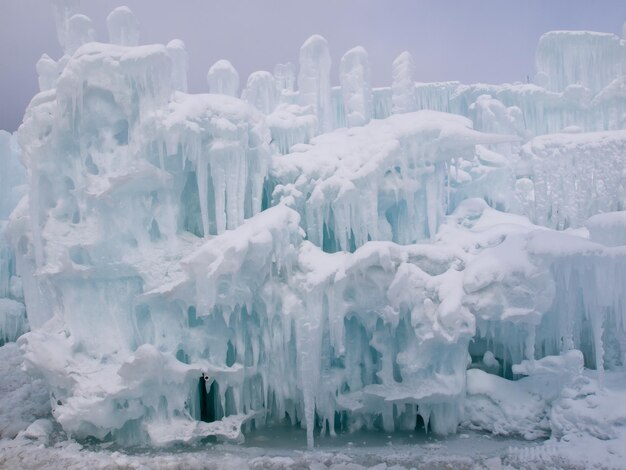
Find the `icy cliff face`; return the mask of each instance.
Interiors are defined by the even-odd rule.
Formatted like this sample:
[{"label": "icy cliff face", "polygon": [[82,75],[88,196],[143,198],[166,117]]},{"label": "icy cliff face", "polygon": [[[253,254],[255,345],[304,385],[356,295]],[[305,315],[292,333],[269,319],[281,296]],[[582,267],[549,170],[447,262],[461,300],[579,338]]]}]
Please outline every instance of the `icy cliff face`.
[{"label": "icy cliff face", "polygon": [[[603,72],[590,78],[577,75],[581,65],[570,60],[568,40],[580,41],[579,35],[562,33],[541,39],[539,84],[489,85],[415,84],[413,59],[405,52],[392,63],[390,88],[371,89],[367,53],[361,46],[346,52],[339,65],[339,87],[331,87],[329,45],[320,35],[309,38],[300,49],[299,72],[289,63],[251,74],[239,95],[239,75],[228,60],[217,61],[207,73],[210,94],[186,94],[187,54],[179,39],[164,45],[140,45],[136,21],[128,8],[117,8],[107,19],[111,44],[92,42],[91,21],[76,14],[74,2],[57,2],[58,31],[66,55],[56,62],[45,55],[37,64],[41,91],[29,104],[15,145],[14,138],[0,132],[0,163],[10,184],[0,184],[0,323],[5,340],[13,340],[30,327],[20,340],[30,371],[48,383],[54,417],[71,435],[135,444],[167,445],[215,436],[239,442],[247,428],[286,422],[306,428],[310,447],[316,434],[361,429],[412,430],[420,426],[439,434],[454,433],[460,423],[495,432],[517,433],[529,438],[567,433],[576,415],[565,412],[570,394],[583,394],[582,364],[600,370],[624,366],[626,255],[622,212],[626,199],[624,167],[623,78],[610,53],[599,55]],[[21,170],[13,164],[20,152],[29,183],[19,204]],[[595,36],[582,35],[594,58],[597,46]],[[510,397],[525,405],[518,416]]]}]

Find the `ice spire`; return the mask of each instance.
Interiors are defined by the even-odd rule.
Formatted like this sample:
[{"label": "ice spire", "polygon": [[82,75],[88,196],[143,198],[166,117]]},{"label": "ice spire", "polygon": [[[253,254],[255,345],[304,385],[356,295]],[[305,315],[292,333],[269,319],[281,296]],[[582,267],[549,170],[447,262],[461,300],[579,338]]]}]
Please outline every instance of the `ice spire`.
[{"label": "ice spire", "polygon": [[174,88],[180,91],[187,92],[187,80],[188,60],[188,56],[186,51],[184,42],[179,39],[172,39],[167,45],[167,50],[172,61],[172,83]]},{"label": "ice spire", "polygon": [[238,73],[229,60],[222,59],[213,64],[209,70],[207,75],[207,79],[210,93],[223,94],[237,97],[239,88],[239,77]]},{"label": "ice spire", "polygon": [[79,47],[86,43],[91,42],[95,40],[95,31],[91,19],[85,15],[81,14],[77,14],[68,19],[67,26],[67,33],[65,47],[65,53],[68,55],[73,55]]},{"label": "ice spire", "polygon": [[258,109],[265,114],[269,114],[275,109],[277,102],[277,88],[275,80],[272,74],[267,71],[258,71],[251,74],[248,79],[246,87],[242,95],[243,99]]},{"label": "ice spire", "polygon": [[318,129],[320,133],[329,131],[333,128],[330,77],[331,59],[326,39],[319,35],[313,35],[305,41],[300,50],[299,60],[300,68],[298,77],[299,97],[300,104],[304,106],[312,106],[316,113],[319,121]]},{"label": "ice spire", "polygon": [[408,51],[404,51],[393,61],[392,68],[392,113],[404,113],[416,110],[414,79],[415,66],[413,58]]},{"label": "ice spire", "polygon": [[135,46],[139,44],[139,34],[138,23],[134,14],[127,6],[120,6],[111,11],[111,12],[106,19],[110,43],[125,46]]},{"label": "ice spire", "polygon": [[66,51],[67,38],[68,34],[68,22],[71,17],[78,12],[78,7],[80,4],[80,0],[54,0],[53,4],[53,8],[58,40],[64,51]]},{"label": "ice spire", "polygon": [[55,88],[57,79],[59,74],[58,65],[55,61],[46,54],[43,54],[36,64],[36,68],[38,76],[38,80],[40,91],[46,91]]},{"label": "ice spire", "polygon": [[288,93],[292,93],[295,88],[295,67],[293,63],[289,62],[284,64],[278,64],[274,67],[274,71],[273,75],[276,82],[277,88],[281,94],[284,92]]},{"label": "ice spire", "polygon": [[340,62],[340,80],[346,116],[346,124],[350,127],[363,125],[370,121],[372,108],[372,93],[370,83],[370,71],[367,51],[362,46],[358,46],[345,53]]}]

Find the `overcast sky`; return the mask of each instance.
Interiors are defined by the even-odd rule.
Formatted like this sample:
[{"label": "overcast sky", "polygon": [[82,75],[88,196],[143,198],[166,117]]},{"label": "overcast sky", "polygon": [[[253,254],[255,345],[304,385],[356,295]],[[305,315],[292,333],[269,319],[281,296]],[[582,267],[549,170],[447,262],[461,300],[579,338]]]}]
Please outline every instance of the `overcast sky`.
[{"label": "overcast sky", "polygon": [[[140,24],[142,43],[165,43],[174,38],[183,39],[190,57],[189,86],[191,92],[206,92],[206,73],[211,64],[222,58],[230,59],[239,72],[242,84],[254,70],[272,70],[275,64],[290,61],[297,62],[299,47],[308,36],[317,32],[328,39],[333,60],[332,81],[337,83],[337,64],[345,51],[357,45],[363,45],[369,53],[373,84],[378,87],[390,84],[390,63],[403,50],[410,51],[417,62],[417,81],[459,80],[465,82],[486,82],[495,83],[521,81],[534,74],[534,50],[541,33],[557,29],[582,29],[620,33],[626,17],[626,0],[261,0],[82,0],[81,11],[94,21],[98,40],[107,41],[105,17],[114,7],[126,4],[133,10]],[[62,53],[57,42],[51,7],[47,0],[0,0],[0,129],[14,130],[18,127],[30,98],[38,91],[35,63],[44,51],[56,60]]]}]

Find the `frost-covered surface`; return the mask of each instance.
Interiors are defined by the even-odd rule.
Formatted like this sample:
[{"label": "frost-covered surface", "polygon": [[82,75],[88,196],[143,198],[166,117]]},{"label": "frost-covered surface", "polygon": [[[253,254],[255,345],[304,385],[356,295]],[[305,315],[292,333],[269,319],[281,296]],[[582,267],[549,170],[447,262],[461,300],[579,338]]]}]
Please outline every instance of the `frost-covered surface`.
[{"label": "frost-covered surface", "polygon": [[[624,369],[626,357],[626,204],[623,58],[623,41],[613,35],[550,32],[539,41],[537,83],[500,85],[413,82],[418,71],[408,52],[393,61],[390,87],[371,89],[367,51],[356,46],[339,63],[339,86],[331,86],[329,44],[320,35],[311,36],[300,49],[298,71],[289,63],[251,74],[240,92],[239,74],[227,60],[217,61],[207,73],[209,94],[187,94],[187,55],[180,39],[165,45],[140,45],[137,21],[128,7],[116,8],[107,19],[110,44],[94,42],[92,23],[71,0],[55,1],[58,34],[65,53],[57,62],[44,54],[37,64],[41,92],[32,99],[16,137],[0,132],[0,341],[19,342],[2,347],[4,396],[0,410],[4,438],[23,431],[14,441],[2,441],[0,466],[32,466],[51,457],[68,466],[149,466],[149,456],[125,454],[125,448],[159,448],[165,465],[202,466],[208,438],[226,442],[208,453],[218,467],[371,467],[376,464],[517,467],[616,466],[624,457]],[[234,446],[287,426],[294,429],[302,447],[372,431],[413,439],[390,451],[336,450],[324,453],[237,451]],[[468,456],[461,443],[469,430],[516,439],[551,441]],[[594,449],[587,455],[566,456],[573,443]],[[440,458],[427,452],[442,449],[460,456]],[[187,446],[185,455],[169,454],[171,446]],[[488,438],[471,432],[467,443]],[[427,441],[457,434],[436,444]]]},{"label": "frost-covered surface", "polygon": [[39,378],[34,378],[23,370],[23,356],[18,346],[13,342],[0,347],[0,408],[0,439],[13,438],[21,432],[26,430],[35,420],[49,418],[50,412],[50,398],[45,381]]}]

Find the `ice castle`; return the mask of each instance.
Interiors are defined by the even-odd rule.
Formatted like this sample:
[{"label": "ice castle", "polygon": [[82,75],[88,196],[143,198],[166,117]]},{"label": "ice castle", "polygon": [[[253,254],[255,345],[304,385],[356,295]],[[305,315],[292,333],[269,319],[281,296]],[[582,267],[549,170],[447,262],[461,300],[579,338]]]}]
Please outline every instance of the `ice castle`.
[{"label": "ice castle", "polygon": [[[372,88],[367,50],[355,46],[339,62],[338,86],[332,86],[329,44],[315,34],[300,47],[298,66],[288,63],[251,74],[244,82],[227,59],[215,63],[207,73],[207,94],[187,94],[187,55],[180,39],[165,45],[140,45],[138,23],[130,9],[120,6],[108,15],[109,43],[94,42],[92,20],[78,13],[76,1],[56,1],[57,32],[65,53],[57,62],[45,54],[36,65],[41,91],[32,99],[17,134],[0,134],[0,342],[19,340],[31,374],[48,384],[54,418],[70,436],[156,446],[198,441],[210,436],[240,442],[246,430],[285,423],[306,428],[309,447],[316,436],[360,429],[392,431],[422,429],[439,434],[455,433],[460,423],[494,432],[514,432],[529,438],[562,434],[581,423],[577,397],[585,396],[582,368],[608,370],[625,364],[626,350],[626,41],[614,34],[558,31],[539,38],[534,83],[503,84],[415,83],[415,63],[407,51],[392,62],[389,87]],[[611,435],[611,424],[590,423],[588,432]]]}]

